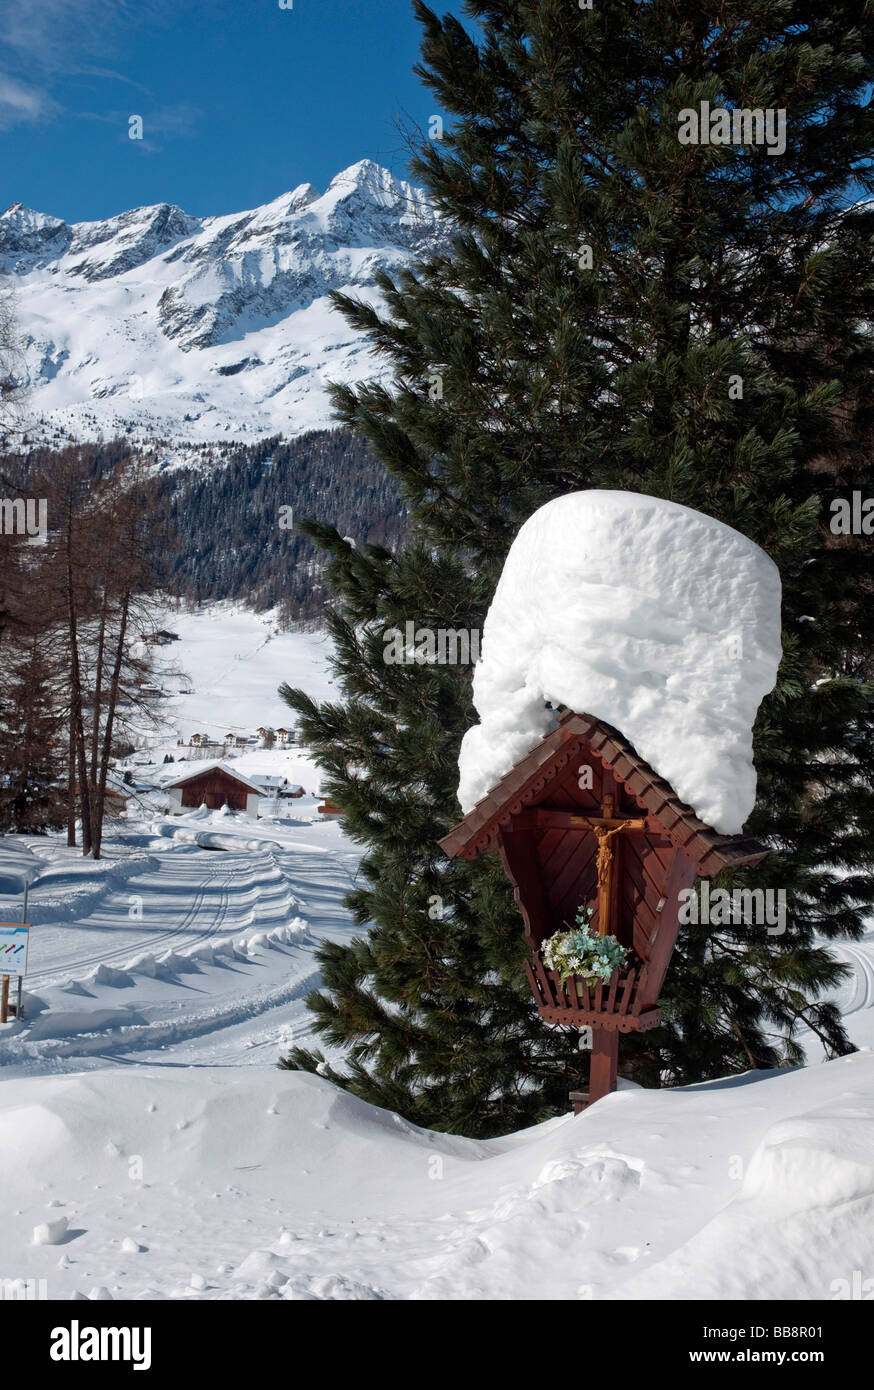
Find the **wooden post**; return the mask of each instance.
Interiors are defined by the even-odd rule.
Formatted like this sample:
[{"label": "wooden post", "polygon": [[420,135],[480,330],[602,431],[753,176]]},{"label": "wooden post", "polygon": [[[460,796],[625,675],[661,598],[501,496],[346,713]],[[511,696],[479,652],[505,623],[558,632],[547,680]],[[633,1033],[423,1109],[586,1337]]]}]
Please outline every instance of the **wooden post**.
[{"label": "wooden post", "polygon": [[[19,974],[17,988],[16,1019],[20,1021],[23,1016],[23,976]],[[27,920],[28,899],[29,893],[29,882],[25,880],[23,892],[22,919],[22,924],[26,926]]]},{"label": "wooden post", "polygon": [[571,1102],[574,1116],[579,1114],[589,1105],[589,1093],[580,1091],[572,1091],[568,1093]]},{"label": "wooden post", "polygon": [[617,1029],[607,1029],[596,1027],[593,1030],[593,1043],[590,1066],[590,1079],[589,1100],[593,1103],[616,1089],[617,1078],[619,1033]]},{"label": "wooden post", "polygon": [[6,1024],[8,1020],[8,1005],[10,978],[8,974],[2,976],[2,987],[0,987],[0,1024]]},{"label": "wooden post", "polygon": [[593,1041],[590,1065],[590,1083],[588,1091],[570,1091],[569,1095],[574,1115],[578,1115],[591,1104],[616,1090],[617,1078],[619,1032],[615,1029],[609,1029],[594,1027],[593,1032]]}]

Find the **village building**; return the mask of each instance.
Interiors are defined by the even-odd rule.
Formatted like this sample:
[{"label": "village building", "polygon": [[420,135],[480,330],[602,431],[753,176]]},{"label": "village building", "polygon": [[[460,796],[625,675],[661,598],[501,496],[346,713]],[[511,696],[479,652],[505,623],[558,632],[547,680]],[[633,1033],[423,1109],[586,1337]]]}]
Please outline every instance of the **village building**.
[{"label": "village building", "polygon": [[[104,796],[104,805],[106,813],[111,816],[121,815],[125,810],[130,799],[133,779],[129,782],[114,771],[110,771],[107,780]],[[80,784],[77,779],[74,785],[74,795],[78,798],[80,794]]]},{"label": "village building", "polygon": [[193,733],[189,741],[189,746],[192,751],[192,757],[218,761],[224,755],[226,744],[215,740],[209,734]]},{"label": "village building", "polygon": [[262,788],[262,794],[274,796],[280,793],[282,789],[287,785],[287,779],[279,774],[269,774],[253,773],[250,778],[257,785]]},{"label": "village building", "polygon": [[254,819],[258,817],[258,805],[264,791],[256,783],[218,762],[214,762],[190,772],[164,785],[170,797],[170,814],[180,814],[186,810],[197,809],[203,805],[212,810],[219,810],[226,806],[232,810],[239,811]]}]

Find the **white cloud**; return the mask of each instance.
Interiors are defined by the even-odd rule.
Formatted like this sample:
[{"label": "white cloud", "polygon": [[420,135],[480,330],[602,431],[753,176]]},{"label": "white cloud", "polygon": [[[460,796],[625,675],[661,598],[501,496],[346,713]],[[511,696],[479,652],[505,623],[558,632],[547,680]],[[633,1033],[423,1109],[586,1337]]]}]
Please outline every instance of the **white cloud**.
[{"label": "white cloud", "polygon": [[[51,94],[65,78],[98,79],[133,87],[148,95],[148,88],[119,69],[125,66],[119,59],[142,29],[169,29],[178,17],[178,0],[75,0],[15,0],[12,4],[0,2],[0,127],[55,118],[68,107],[59,105]],[[160,124],[170,133],[186,133],[196,116],[183,104],[152,116],[152,127],[156,134]],[[188,0],[188,10],[202,13],[215,23],[224,5],[237,0]],[[2,68],[16,73],[16,78],[3,77]]]},{"label": "white cloud", "polygon": [[0,44],[13,50],[21,57],[44,70],[68,70],[77,68],[79,55],[103,49],[114,22],[131,12],[127,0],[81,0],[73,7],[65,0],[17,0],[14,5],[4,6],[0,15]]},{"label": "white cloud", "polygon": [[[87,75],[128,81],[124,74],[105,64],[123,51],[133,33],[144,26],[172,24],[178,16],[178,0],[78,0],[72,5],[69,0],[14,0],[14,3],[0,3],[0,56],[27,79],[35,81],[50,75]],[[224,0],[188,0],[197,8],[211,4],[221,4]]]},{"label": "white cloud", "polygon": [[13,125],[24,123],[31,123],[47,119],[54,115],[58,109],[55,102],[42,90],[25,84],[0,72],[0,128],[7,128]]},{"label": "white cloud", "polygon": [[129,83],[129,78],[105,64],[106,57],[113,57],[126,30],[138,23],[159,22],[172,13],[172,0],[79,0],[72,6],[68,0],[16,0],[12,5],[0,2],[0,65],[16,73],[15,79],[0,72],[0,128],[58,117],[63,109],[50,94],[60,78],[89,76]]}]

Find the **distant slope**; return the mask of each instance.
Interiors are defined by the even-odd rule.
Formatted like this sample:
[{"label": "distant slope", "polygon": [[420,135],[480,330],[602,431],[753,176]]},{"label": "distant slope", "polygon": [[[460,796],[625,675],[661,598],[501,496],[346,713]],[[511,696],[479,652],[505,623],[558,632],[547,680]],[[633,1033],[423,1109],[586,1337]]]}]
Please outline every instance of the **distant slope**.
[{"label": "distant slope", "polygon": [[[177,756],[176,742],[198,732],[220,742],[229,731],[252,735],[260,727],[293,727],[297,719],[277,694],[282,682],[305,689],[315,700],[326,701],[337,695],[330,669],[331,642],[323,632],[280,632],[274,615],[253,613],[241,604],[205,604],[190,612],[168,604],[160,622],[179,639],[156,651],[156,681],[168,696],[160,702],[161,729],[143,724],[139,742],[155,751],[158,761],[166,751]],[[241,771],[278,772],[300,779],[286,770],[289,756],[300,756],[300,750],[273,750],[239,754]],[[314,785],[320,780],[319,774],[310,768]]]},{"label": "distant slope", "polygon": [[160,475],[155,485],[168,499],[178,547],[166,559],[167,591],[193,602],[230,599],[243,601],[254,609],[279,608],[283,619],[295,621],[320,616],[326,597],[321,578],[323,554],[310,539],[281,526],[282,507],[291,507],[294,519],[309,517],[330,524],[359,543],[372,543],[394,548],[405,532],[405,510],[394,481],[377,463],[361,438],[340,430],[315,432],[284,443],[276,439],[233,449],[220,466],[208,470],[187,468]]},{"label": "distant slope", "polygon": [[[283,624],[320,619],[327,595],[321,576],[325,554],[306,536],[289,528],[292,523],[309,517],[332,526],[359,545],[369,543],[395,549],[406,534],[406,511],[396,483],[372,455],[363,439],[347,430],[314,431],[288,441],[275,437],[250,444],[207,444],[181,447],[159,443],[137,449],[151,473],[154,510],[168,516],[169,543],[163,556],[156,554],[158,586],[170,596],[195,604],[226,600],[241,601],[256,612],[275,608]],[[97,479],[131,452],[132,444],[122,438],[78,446]],[[37,445],[5,464],[7,477],[19,476],[22,489],[33,468],[51,477],[60,451]]]},{"label": "distant slope", "polygon": [[331,423],[325,384],[380,375],[366,343],[328,304],[328,291],[342,288],[375,302],[374,276],[378,269],[398,270],[443,241],[446,234],[423,192],[366,159],[337,175],[322,195],[308,183],[255,210],[219,217],[196,218],[166,204],[132,210],[99,222],[72,225],[15,204],[0,216],[0,269],[14,278],[29,381],[31,410],[55,430],[85,439],[111,434],[196,440],[293,435]]}]

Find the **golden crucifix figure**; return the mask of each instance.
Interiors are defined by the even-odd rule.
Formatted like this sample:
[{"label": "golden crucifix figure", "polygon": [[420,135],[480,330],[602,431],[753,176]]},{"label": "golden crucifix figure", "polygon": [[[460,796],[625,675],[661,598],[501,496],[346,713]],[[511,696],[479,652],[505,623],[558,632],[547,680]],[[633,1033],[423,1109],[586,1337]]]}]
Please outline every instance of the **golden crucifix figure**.
[{"label": "golden crucifix figure", "polygon": [[646,818],[627,819],[615,818],[613,814],[613,795],[605,795],[602,802],[600,817],[586,817],[585,821],[592,829],[596,836],[598,844],[597,861],[598,907],[598,935],[602,937],[610,934],[610,912],[612,896],[612,871],[614,859],[613,838],[626,829],[645,829]]}]

